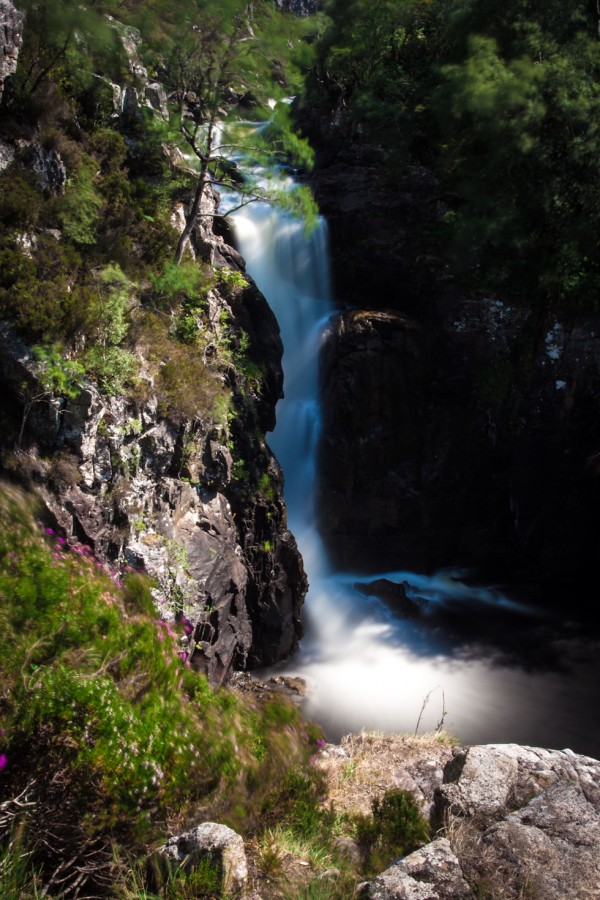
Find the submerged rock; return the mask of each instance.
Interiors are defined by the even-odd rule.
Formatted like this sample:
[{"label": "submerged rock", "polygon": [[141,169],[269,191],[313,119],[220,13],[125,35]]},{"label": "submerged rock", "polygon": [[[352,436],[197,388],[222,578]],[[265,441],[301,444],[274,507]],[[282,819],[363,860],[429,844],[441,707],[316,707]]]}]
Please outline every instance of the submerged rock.
[{"label": "submerged rock", "polygon": [[419,597],[408,597],[405,583],[396,583],[386,579],[377,579],[370,582],[355,582],[354,586],[356,590],[368,597],[375,597],[384,601],[388,607],[401,616],[408,618],[417,618],[421,616],[428,606],[427,600]]}]

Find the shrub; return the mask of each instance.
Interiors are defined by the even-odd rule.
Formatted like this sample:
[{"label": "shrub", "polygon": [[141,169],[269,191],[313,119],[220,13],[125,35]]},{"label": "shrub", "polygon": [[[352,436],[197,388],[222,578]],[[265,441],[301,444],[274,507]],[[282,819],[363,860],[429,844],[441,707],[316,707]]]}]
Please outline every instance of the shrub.
[{"label": "shrub", "polygon": [[355,821],[356,837],[363,854],[365,870],[368,874],[380,872],[397,858],[408,854],[429,840],[429,830],[411,793],[403,790],[393,790],[386,793],[381,799],[375,798],[372,802],[372,816],[358,816]]},{"label": "shrub", "polygon": [[69,239],[77,245],[91,245],[97,242],[97,224],[103,201],[94,184],[96,165],[91,159],[85,163],[71,180],[64,197],[58,198],[56,205],[64,233]]},{"label": "shrub", "polygon": [[39,217],[41,201],[41,194],[36,190],[34,175],[17,165],[12,165],[0,177],[0,223],[10,228],[21,229],[29,229],[35,226]]}]

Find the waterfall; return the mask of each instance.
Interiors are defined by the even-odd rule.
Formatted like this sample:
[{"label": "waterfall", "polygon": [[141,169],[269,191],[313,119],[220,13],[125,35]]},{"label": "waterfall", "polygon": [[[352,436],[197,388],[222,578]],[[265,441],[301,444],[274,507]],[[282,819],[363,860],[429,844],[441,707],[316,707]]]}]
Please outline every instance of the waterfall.
[{"label": "waterfall", "polygon": [[[309,583],[305,617],[307,633],[298,656],[287,664],[287,670],[305,677],[310,687],[305,714],[319,722],[332,739],[362,728],[413,732],[420,717],[420,731],[433,730],[445,719],[445,727],[468,743],[507,741],[552,746],[558,743],[589,753],[600,751],[600,735],[596,733],[590,746],[590,727],[584,710],[593,710],[598,671],[585,659],[574,667],[571,677],[542,664],[527,672],[522,658],[512,660],[505,647],[490,647],[473,635],[468,641],[453,641],[450,633],[457,622],[468,625],[471,617],[487,624],[489,634],[497,628],[531,631],[535,648],[535,635],[546,626],[528,608],[512,600],[495,587],[469,586],[461,572],[441,572],[431,576],[402,571],[372,576],[332,572],[316,528],[314,504],[316,453],[320,424],[318,397],[318,354],[322,334],[333,308],[330,294],[326,223],[321,221],[316,231],[307,237],[301,223],[282,212],[256,202],[233,214],[237,242],[250,274],[264,294],[279,321],[284,347],[284,398],[277,407],[277,427],[268,441],[283,467],[288,521],[303,557]],[[379,577],[406,586],[406,596],[427,603],[427,613],[419,622],[394,616],[382,602],[357,592],[355,582],[373,581]]]}]

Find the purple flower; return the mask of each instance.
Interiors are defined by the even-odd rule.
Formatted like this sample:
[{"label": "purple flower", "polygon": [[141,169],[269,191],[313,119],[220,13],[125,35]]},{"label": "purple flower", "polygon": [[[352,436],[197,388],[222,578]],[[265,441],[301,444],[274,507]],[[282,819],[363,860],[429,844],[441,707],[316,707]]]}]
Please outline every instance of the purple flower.
[{"label": "purple flower", "polygon": [[53,535],[54,534],[54,530],[51,528],[46,528],[45,531],[45,533],[49,535]]},{"label": "purple flower", "polygon": [[5,754],[0,754],[0,771],[4,769],[7,764],[8,760]]}]

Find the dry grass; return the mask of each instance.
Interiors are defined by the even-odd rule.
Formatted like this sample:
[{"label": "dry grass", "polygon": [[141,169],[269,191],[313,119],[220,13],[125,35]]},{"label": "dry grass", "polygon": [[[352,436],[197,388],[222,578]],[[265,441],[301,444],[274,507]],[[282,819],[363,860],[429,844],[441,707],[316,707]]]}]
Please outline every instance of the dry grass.
[{"label": "dry grass", "polygon": [[456,741],[444,732],[419,736],[388,734],[374,732],[362,733],[342,738],[340,747],[326,747],[316,762],[325,775],[329,788],[328,800],[333,802],[337,813],[370,813],[373,799],[392,789],[402,789],[411,791],[424,812],[428,812],[430,800],[421,786],[431,782],[437,772],[441,782],[441,769],[451,757]]},{"label": "dry grass", "polygon": [[324,850],[320,850],[308,841],[303,841],[297,837],[288,829],[278,826],[264,832],[260,837],[248,843],[246,847],[249,865],[250,885],[249,900],[285,900],[289,895],[290,885],[299,892],[309,884],[313,877],[321,875],[334,867],[331,855]]}]

